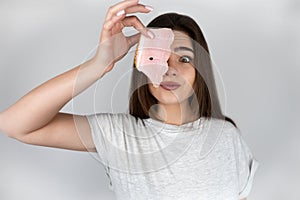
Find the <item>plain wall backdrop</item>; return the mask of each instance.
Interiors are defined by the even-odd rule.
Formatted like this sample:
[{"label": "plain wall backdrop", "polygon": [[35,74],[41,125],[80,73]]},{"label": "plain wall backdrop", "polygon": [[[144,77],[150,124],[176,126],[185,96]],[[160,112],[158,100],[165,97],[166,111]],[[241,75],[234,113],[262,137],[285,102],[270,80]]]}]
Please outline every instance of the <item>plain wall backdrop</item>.
[{"label": "plain wall backdrop", "polygon": [[[237,123],[260,166],[255,177],[249,200],[278,200],[284,199],[295,200],[300,198],[300,170],[299,127],[300,95],[299,91],[300,81],[300,63],[298,57],[300,53],[300,0],[249,0],[245,1],[235,0],[203,0],[199,1],[167,0],[150,0],[141,2],[153,6],[154,10],[150,14],[138,15],[145,24],[158,15],[168,11],[173,11],[190,15],[197,21],[203,30],[209,45],[214,63],[223,111]],[[102,24],[108,7],[118,1],[102,0],[51,0],[34,1],[30,0],[0,0],[0,111],[4,110],[32,89],[47,80],[82,63],[97,44]],[[114,199],[113,193],[109,191],[107,178],[101,164],[95,158],[93,154],[23,144],[0,133],[0,200],[83,200]],[[63,111],[79,114],[85,114],[97,112],[121,112],[127,110],[129,80],[133,57],[132,50],[109,74],[65,106]]]}]

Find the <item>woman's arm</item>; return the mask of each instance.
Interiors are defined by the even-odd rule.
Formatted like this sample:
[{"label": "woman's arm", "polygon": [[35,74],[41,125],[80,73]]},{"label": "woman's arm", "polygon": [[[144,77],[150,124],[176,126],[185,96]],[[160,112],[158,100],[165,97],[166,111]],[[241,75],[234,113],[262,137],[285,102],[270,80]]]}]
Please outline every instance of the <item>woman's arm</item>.
[{"label": "woman's arm", "polygon": [[132,0],[130,1],[123,1],[113,6],[108,10],[105,21],[102,28],[100,39],[100,44],[94,57],[90,60],[68,71],[49,80],[31,91],[6,110],[0,113],[0,131],[11,137],[26,143],[38,145],[77,150],[91,150],[96,151],[91,137],[89,125],[85,116],[74,116],[70,114],[59,113],[62,107],[74,97],[79,94],[112,69],[115,62],[122,58],[128,51],[138,40],[138,34],[126,38],[122,32],[122,29],[127,26],[133,26],[143,34],[147,34],[145,27],[135,16],[126,16],[127,12],[128,14],[139,12],[146,13],[150,11],[144,5],[138,4],[138,0]]},{"label": "woman's arm", "polygon": [[27,143],[46,146],[50,146],[78,150],[85,150],[85,148],[81,141],[76,129],[74,120],[75,120],[84,143],[85,143],[90,150],[94,149],[93,143],[90,136],[89,126],[85,117],[79,116],[75,116],[68,114],[59,113],[59,110],[69,101],[92,84],[102,76],[105,67],[98,66],[91,60],[58,76],[53,78],[34,89],[24,96],[18,101],[6,110],[0,114],[0,130],[8,136]]}]

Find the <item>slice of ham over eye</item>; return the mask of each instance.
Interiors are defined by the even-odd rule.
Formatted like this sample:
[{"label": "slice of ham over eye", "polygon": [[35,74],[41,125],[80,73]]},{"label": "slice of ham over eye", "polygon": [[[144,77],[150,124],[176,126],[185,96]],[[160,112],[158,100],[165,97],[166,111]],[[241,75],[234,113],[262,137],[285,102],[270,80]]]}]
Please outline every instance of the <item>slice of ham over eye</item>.
[{"label": "slice of ham over eye", "polygon": [[167,72],[168,68],[168,64],[167,62],[170,56],[171,52],[171,45],[174,39],[174,35],[172,29],[166,28],[150,28],[151,32],[153,32],[155,36],[153,40],[142,35],[141,35],[135,54],[135,65],[138,70],[142,72],[148,77],[155,87],[159,86],[163,79],[163,75]]}]

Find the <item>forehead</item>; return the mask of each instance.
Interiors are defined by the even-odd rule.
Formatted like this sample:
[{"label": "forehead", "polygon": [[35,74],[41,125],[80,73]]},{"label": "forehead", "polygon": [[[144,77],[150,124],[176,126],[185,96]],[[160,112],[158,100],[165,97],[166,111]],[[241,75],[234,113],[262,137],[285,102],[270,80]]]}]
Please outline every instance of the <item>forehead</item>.
[{"label": "forehead", "polygon": [[175,30],[173,31],[174,35],[174,40],[171,46],[173,48],[175,48],[181,46],[189,47],[189,48],[193,49],[192,43],[192,39],[185,33],[180,31]]}]

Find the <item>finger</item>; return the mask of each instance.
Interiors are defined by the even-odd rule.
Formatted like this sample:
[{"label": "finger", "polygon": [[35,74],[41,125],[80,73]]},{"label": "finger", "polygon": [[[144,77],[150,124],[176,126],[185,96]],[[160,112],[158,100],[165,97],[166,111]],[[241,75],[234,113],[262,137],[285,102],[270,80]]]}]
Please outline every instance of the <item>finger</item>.
[{"label": "finger", "polygon": [[152,11],[153,9],[153,7],[147,5],[139,4],[137,5],[135,5],[130,7],[126,9],[125,8],[125,13],[127,14],[138,13],[136,12],[144,13],[148,13]]},{"label": "finger", "polygon": [[131,16],[125,17],[115,16],[110,20],[106,22],[105,23],[103,27],[104,31],[103,35],[106,34],[110,36],[112,34],[112,30],[118,23],[120,31],[125,27],[133,27],[141,33],[147,37],[153,38],[153,35],[149,34],[149,32],[139,19],[135,16]]},{"label": "finger", "polygon": [[105,23],[103,25],[103,30],[106,31],[111,31],[114,26],[117,26],[121,24],[122,26],[119,27],[122,29],[124,27],[122,21],[125,17],[125,15],[121,16],[115,16],[110,20],[105,21]]},{"label": "finger", "polygon": [[132,27],[132,26],[142,34],[146,36],[146,37],[153,38],[154,38],[154,34],[145,27],[139,19],[135,16],[127,16],[129,17],[125,17],[122,21],[122,24],[126,27]]},{"label": "finger", "polygon": [[105,28],[107,29],[111,29],[114,25],[115,23],[120,22],[126,17],[125,14],[129,14],[139,12],[143,13],[147,13],[153,10],[154,9],[150,6],[146,6],[141,4],[138,4],[138,5],[130,7],[123,12],[126,12],[120,15],[119,15],[111,16],[113,17],[109,20],[108,20],[105,22],[107,27]]},{"label": "finger", "polygon": [[129,0],[127,1],[123,1],[118,3],[114,5],[109,8],[106,16],[106,20],[110,20],[113,16],[117,15],[117,13],[122,13],[122,11],[126,11],[124,10],[134,5],[137,5],[139,0]]},{"label": "finger", "polygon": [[119,29],[118,33],[119,32],[121,32],[123,27],[125,26],[122,23],[122,19],[126,18],[125,17],[125,15],[120,15],[122,16],[115,16],[110,20],[105,21],[105,23],[103,25],[100,41],[102,41],[103,38],[106,38],[112,36],[113,32],[112,33],[114,27],[114,29]]},{"label": "finger", "polygon": [[[110,20],[106,20],[104,24],[103,25],[102,35],[100,39],[101,42],[103,37],[104,38],[111,36],[114,32],[115,33],[121,32],[124,26],[130,27],[131,26],[135,27],[137,30],[147,37],[152,38],[154,38],[154,34],[150,31],[145,28],[145,27],[137,17],[133,16],[125,17],[127,16],[123,14],[123,15],[116,16],[118,15],[113,16]],[[144,5],[139,4],[139,5],[131,7],[127,11],[131,13],[139,11],[142,12],[148,12],[153,8],[151,7],[147,8],[146,9]],[[117,30],[118,31],[113,31],[113,30]]]}]

